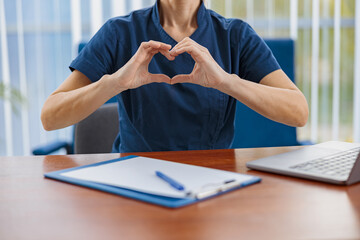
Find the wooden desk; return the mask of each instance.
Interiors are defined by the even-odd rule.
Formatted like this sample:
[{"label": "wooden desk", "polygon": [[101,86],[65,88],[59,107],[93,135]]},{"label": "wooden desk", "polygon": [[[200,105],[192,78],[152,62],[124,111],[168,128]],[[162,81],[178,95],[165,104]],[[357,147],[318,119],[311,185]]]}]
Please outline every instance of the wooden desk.
[{"label": "wooden desk", "polygon": [[360,184],[348,187],[332,185],[248,170],[245,166],[246,161],[295,149],[296,148],[275,148],[228,150],[146,153],[139,155],[256,175],[264,179],[261,183],[202,202],[179,209],[169,209],[121,197],[98,191],[43,178],[43,173],[97,162],[117,158],[119,154],[30,157],[0,157],[0,239],[148,239],[258,239],[360,239]]}]

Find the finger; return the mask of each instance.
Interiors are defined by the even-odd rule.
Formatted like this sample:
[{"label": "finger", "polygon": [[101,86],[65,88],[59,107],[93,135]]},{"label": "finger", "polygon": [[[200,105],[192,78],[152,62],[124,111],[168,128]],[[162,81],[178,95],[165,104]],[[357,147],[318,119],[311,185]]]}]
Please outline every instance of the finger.
[{"label": "finger", "polygon": [[198,48],[193,45],[189,45],[191,46],[185,46],[178,49],[172,54],[171,55],[175,57],[185,52],[189,53],[196,62],[200,62],[204,60],[203,52]]},{"label": "finger", "polygon": [[[150,41],[148,42],[142,42],[138,50],[139,54],[149,54],[154,53],[153,50],[160,50],[169,51],[169,50],[171,47],[171,45],[166,44],[159,42],[154,41]],[[155,55],[157,53],[156,51]]]},{"label": "finger", "polygon": [[178,46],[185,44],[192,43],[197,43],[195,41],[188,37],[185,37],[185,38],[176,44],[175,47]]},{"label": "finger", "polygon": [[156,54],[160,52],[163,55],[169,60],[173,60],[175,59],[174,57],[170,55],[169,50],[171,49],[171,45],[159,42],[153,41],[148,41],[150,42],[145,42],[143,45],[143,49],[145,49],[146,53],[150,55],[145,59],[149,60],[149,56],[151,58]]},{"label": "finger", "polygon": [[147,54],[152,55],[154,55],[160,52],[160,51],[161,50],[157,49],[150,48],[147,53]]},{"label": "finger", "polygon": [[182,83],[192,83],[192,75],[190,74],[180,74],[182,75],[177,75],[172,78],[171,80],[171,84]]},{"label": "finger", "polygon": [[174,53],[178,49],[185,46],[189,46],[193,43],[189,42],[181,42],[179,43],[173,47],[170,51],[170,54]]},{"label": "finger", "polygon": [[176,57],[182,53],[177,52],[179,51],[179,49],[186,47],[188,47],[193,46],[188,44],[186,45],[178,46],[177,48],[173,49],[169,52],[171,56]]},{"label": "finger", "polygon": [[161,74],[151,74],[150,72],[148,79],[148,83],[152,83],[156,82],[158,83],[162,83],[162,82],[170,84],[171,80],[167,75]]},{"label": "finger", "polygon": [[156,49],[160,49],[169,51],[170,50],[172,46],[171,45],[156,41],[150,40],[145,46],[145,48],[149,48],[150,47]]},{"label": "finger", "polygon": [[176,58],[174,56],[170,55],[169,51],[162,50],[156,49],[154,49],[150,51],[149,50],[148,55],[146,59],[148,62],[149,58],[151,60],[154,55],[158,53],[160,53],[168,59],[168,60],[172,61]]},{"label": "finger", "polygon": [[[198,44],[194,42],[188,42],[178,46],[177,47],[172,49],[170,52],[171,56],[173,56],[175,57],[185,52],[180,50],[185,48],[190,50],[190,52],[192,48],[197,51],[194,52],[201,53],[206,53],[207,49]],[[189,52],[188,52],[189,54],[191,53]]]},{"label": "finger", "polygon": [[175,57],[171,55],[169,51],[162,50],[158,51],[168,59],[168,60],[172,61],[176,58]]},{"label": "finger", "polygon": [[150,63],[152,59],[155,54],[159,53],[159,51],[160,50],[156,49],[149,48],[149,50],[142,54],[144,55],[143,57],[143,61],[147,64],[149,64]]},{"label": "finger", "polygon": [[181,48],[185,46],[190,46],[190,44],[188,43],[184,43],[180,45],[177,45],[169,51],[170,55],[175,56],[179,55],[175,53],[177,52],[176,51],[180,48]]},{"label": "finger", "polygon": [[185,38],[173,47],[170,52],[176,51],[179,48],[185,46],[193,45],[197,46],[201,46],[195,42],[195,41],[188,37]]},{"label": "finger", "polygon": [[151,40],[152,41],[146,42],[142,42],[138,50],[138,55],[137,60],[140,62],[150,63],[150,62],[154,55],[160,52],[168,59],[170,60],[174,60],[175,59],[174,57],[170,55],[169,50],[171,49],[171,45]]},{"label": "finger", "polygon": [[142,42],[139,47],[137,51],[134,56],[136,60],[140,63],[146,61],[148,61],[150,56],[149,55],[150,50],[152,50],[152,48],[150,46],[149,42]]}]

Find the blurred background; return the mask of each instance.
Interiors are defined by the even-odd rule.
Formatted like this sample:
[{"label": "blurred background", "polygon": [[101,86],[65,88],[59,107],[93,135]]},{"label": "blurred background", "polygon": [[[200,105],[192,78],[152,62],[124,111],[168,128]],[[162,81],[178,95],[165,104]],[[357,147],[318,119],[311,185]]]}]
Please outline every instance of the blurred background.
[{"label": "blurred background", "polygon": [[[155,0],[0,0],[0,142],[0,155],[30,155],[33,148],[58,139],[72,141],[72,127],[48,133],[43,130],[40,119],[40,111],[45,100],[66,78],[70,73],[68,66],[77,53],[78,43],[88,41],[108,18],[125,15],[134,10],[154,5]],[[262,38],[293,38],[296,43],[296,83],[306,96],[310,107],[310,116],[307,126],[297,129],[299,140],[310,140],[315,143],[320,141],[335,140],[360,142],[360,1],[350,0],[206,0],[207,7],[226,17],[239,18],[249,22]]]}]

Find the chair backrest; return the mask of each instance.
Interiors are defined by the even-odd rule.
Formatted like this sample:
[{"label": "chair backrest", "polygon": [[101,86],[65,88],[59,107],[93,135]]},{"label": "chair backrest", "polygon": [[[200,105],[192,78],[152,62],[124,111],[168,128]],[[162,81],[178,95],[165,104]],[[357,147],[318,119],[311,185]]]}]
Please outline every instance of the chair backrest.
[{"label": "chair backrest", "polygon": [[102,106],[89,116],[85,119],[76,124],[74,130],[74,153],[77,154],[104,153],[110,153],[112,149],[112,145],[116,136],[117,136],[119,129],[119,123],[117,107],[117,103],[109,103]]},{"label": "chair backrest", "polygon": [[[235,127],[235,136],[232,148],[266,147],[285,146],[299,145],[297,139],[296,128],[275,122],[262,116],[238,101],[236,106]],[[265,41],[272,51],[279,64],[292,81],[295,82],[295,54],[294,41],[290,39],[270,39]]]}]

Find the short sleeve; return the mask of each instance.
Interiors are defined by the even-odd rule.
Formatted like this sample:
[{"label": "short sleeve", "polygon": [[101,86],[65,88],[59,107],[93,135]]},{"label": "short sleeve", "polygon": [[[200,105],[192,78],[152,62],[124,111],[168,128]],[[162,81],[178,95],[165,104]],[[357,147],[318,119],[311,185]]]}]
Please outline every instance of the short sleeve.
[{"label": "short sleeve", "polygon": [[271,51],[262,38],[258,36],[256,32],[246,23],[242,22],[244,27],[241,32],[240,37],[239,48],[238,48],[240,55],[240,63],[239,70],[241,77],[247,80],[259,83],[264,77],[272,72],[277,70],[281,68],[273,55]]},{"label": "short sleeve", "polygon": [[72,62],[69,67],[71,71],[77,70],[85,75],[93,82],[97,81],[104,75],[113,73],[114,65],[116,60],[115,57],[118,51],[118,47],[116,35],[112,27],[112,21],[108,20],[86,45],[82,50],[78,56]]}]

